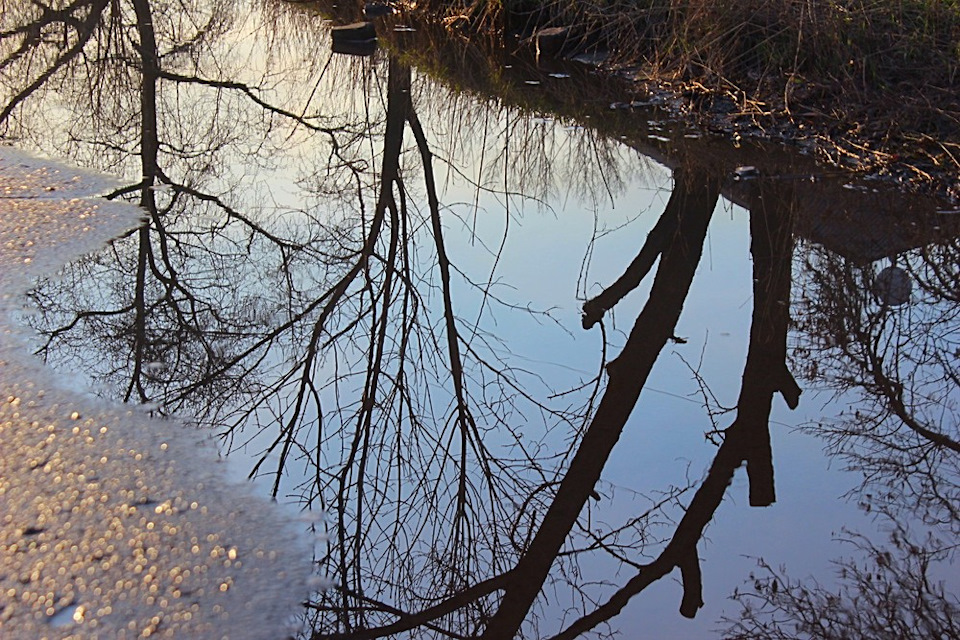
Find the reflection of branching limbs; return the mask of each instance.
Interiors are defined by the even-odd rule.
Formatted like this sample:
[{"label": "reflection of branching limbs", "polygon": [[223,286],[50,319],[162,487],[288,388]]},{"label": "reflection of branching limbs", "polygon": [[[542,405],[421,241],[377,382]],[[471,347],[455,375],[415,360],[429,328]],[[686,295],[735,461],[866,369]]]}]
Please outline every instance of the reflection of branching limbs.
[{"label": "reflection of branching limbs", "polygon": [[865,368],[891,411],[900,419],[905,426],[932,445],[950,450],[956,453],[960,453],[960,443],[946,435],[925,426],[909,411],[904,401],[904,385],[898,381],[885,375],[883,359],[872,346],[866,354]]},{"label": "reflection of branching limbs", "polygon": [[724,429],[720,427],[719,417],[731,412],[735,411],[736,407],[729,407],[722,404],[709,386],[699,370],[702,363],[703,353],[706,349],[706,341],[700,354],[701,359],[697,366],[693,366],[679,353],[678,358],[686,365],[698,387],[702,404],[711,423],[711,429],[705,433],[706,440],[718,445],[722,440]]},{"label": "reflection of branching limbs", "polygon": [[[52,343],[62,336],[69,333],[74,329],[83,321],[93,318],[101,318],[122,316],[134,310],[135,306],[132,302],[130,305],[126,305],[115,309],[105,310],[93,310],[77,312],[69,322],[54,329],[48,330],[44,330],[42,333],[45,337],[43,344],[34,351],[34,354],[44,358],[51,349]],[[32,293],[35,301],[40,294],[37,290]]]},{"label": "reflection of branching limbs", "polygon": [[680,569],[683,591],[680,613],[693,618],[702,604],[702,586],[697,547],[704,530],[713,517],[738,467],[746,460],[748,467],[751,505],[767,505],[774,500],[773,478],[768,427],[772,396],[778,391],[792,409],[797,405],[801,391],[786,368],[786,336],[789,320],[790,259],[792,251],[791,218],[786,211],[756,211],[751,214],[752,251],[754,259],[754,309],[749,348],[738,405],[738,415],[732,426],[728,428],[706,478],[692,500],[673,537],[661,554],[597,609],[579,619],[557,636],[555,640],[573,638],[618,614],[631,598],[676,568]]},{"label": "reflection of branching limbs", "polygon": [[[343,466],[339,480],[340,484],[338,495],[342,501],[348,493],[348,481],[356,488],[354,512],[354,532],[352,543],[357,546],[352,555],[355,583],[352,593],[363,595],[361,564],[363,560],[360,546],[365,537],[363,528],[366,514],[365,496],[367,485],[367,466],[371,452],[371,436],[376,409],[384,402],[380,395],[380,380],[385,370],[385,351],[392,301],[394,270],[388,266],[385,270],[381,291],[380,314],[376,314],[377,297],[368,262],[364,272],[366,280],[365,290],[370,297],[371,323],[367,365],[360,407],[356,417],[356,428],[348,457]],[[395,263],[397,254],[399,218],[396,202],[391,184],[384,184],[381,197],[390,216],[391,229],[386,264],[391,265]],[[350,471],[359,455],[356,474],[351,480]],[[357,621],[361,627],[365,626],[362,612]],[[402,185],[397,175],[393,181],[402,191]],[[341,545],[346,550],[348,541],[341,538]],[[340,513],[345,514],[346,510],[341,506]],[[369,514],[372,521],[375,514]],[[346,573],[342,576],[345,584]]]},{"label": "reflection of branching limbs", "polygon": [[601,320],[606,311],[614,307],[621,299],[638,286],[677,232],[681,214],[689,194],[686,189],[675,189],[670,198],[663,214],[649,234],[640,251],[622,275],[612,284],[595,297],[584,303],[582,324],[585,329],[590,329]]},{"label": "reflection of branching limbs", "polygon": [[[368,261],[374,256],[392,192],[392,185],[399,175],[399,161],[406,108],[403,101],[409,99],[408,95],[401,95],[391,100],[385,136],[383,165],[381,173],[381,194],[361,247],[350,256],[354,261],[348,270],[333,286],[303,309],[229,361],[224,363],[210,374],[219,377],[257,351],[272,343],[281,335],[318,310],[319,314],[314,323],[302,368],[299,397],[312,386],[305,380],[312,375],[313,365],[318,353],[331,342],[321,342],[329,318],[344,301],[356,278],[367,269]],[[289,444],[293,435],[291,431],[294,422],[288,419],[278,438],[267,450],[250,473],[256,475],[266,456],[284,441]],[[170,79],[208,83],[194,78],[171,76]],[[180,393],[183,398],[195,390],[196,385],[190,385]],[[358,317],[349,327],[354,326],[361,321]],[[194,193],[195,197],[205,197],[201,193]],[[250,89],[244,85],[246,93],[250,94]],[[283,113],[295,118],[294,114]],[[346,334],[344,329],[339,335]]]},{"label": "reflection of branching limbs", "polygon": [[[111,0],[91,0],[82,4],[90,4],[89,13],[81,23],[70,18],[68,14],[55,12],[47,13],[37,21],[36,34],[34,38],[26,38],[17,52],[7,57],[3,62],[5,66],[25,54],[30,48],[39,44],[40,40],[39,30],[42,23],[58,21],[67,26],[72,26],[76,30],[78,39],[75,43],[57,57],[35,80],[12,97],[0,112],[0,122],[4,122],[18,105],[29,97],[42,86],[56,73],[67,65],[82,52],[93,35],[104,11]],[[71,11],[77,4],[66,8],[64,12]],[[7,31],[3,36],[16,35]]]},{"label": "reflection of branching limbs", "polygon": [[402,633],[420,627],[469,605],[493,593],[505,585],[510,576],[510,571],[485,580],[465,588],[460,592],[428,608],[416,613],[397,613],[398,618],[394,623],[380,627],[360,630],[345,634],[326,634],[316,633],[312,636],[312,640],[372,640]]},{"label": "reflection of branching limbs", "polygon": [[[377,207],[363,248],[357,260],[340,280],[302,313],[273,332],[277,335],[283,327],[289,328],[296,320],[305,316],[307,312],[314,310],[322,304],[318,317],[314,324],[304,360],[301,366],[302,373],[296,408],[275,442],[267,449],[250,474],[255,475],[266,458],[280,443],[285,443],[283,451],[289,451],[289,445],[293,437],[294,427],[302,409],[300,402],[303,395],[311,386],[311,379],[320,344],[328,318],[332,315],[346,296],[351,285],[364,269],[367,262],[373,254],[384,219],[387,207],[385,203]],[[265,342],[262,340],[232,361],[234,363],[239,362]],[[278,489],[279,473],[274,485],[274,492]]]},{"label": "reflection of branching limbs", "polygon": [[202,192],[191,187],[167,179],[166,181],[175,191],[184,193],[201,201],[211,203],[226,214],[228,218],[237,220],[256,234],[260,235],[278,246],[283,253],[285,262],[288,258],[288,252],[306,251],[312,253],[311,249],[306,245],[289,241],[273,234],[237,210],[226,203],[218,196]]},{"label": "reflection of branching limbs", "polygon": [[[410,616],[405,612],[387,603],[370,597],[364,594],[351,591],[347,591],[342,594],[349,598],[354,599],[362,603],[353,609],[352,613],[375,611],[373,612],[385,613],[402,618]],[[468,636],[452,631],[430,621],[426,621],[418,625],[439,635],[460,640],[468,640],[473,636]],[[327,613],[342,614],[341,605],[322,605],[307,602],[304,606],[309,609]],[[339,634],[318,634],[313,635],[313,640],[324,640],[343,637]],[[358,637],[357,633],[350,633],[349,638],[354,639]],[[363,631],[358,634],[363,636]]]},{"label": "reflection of branching limbs", "polygon": [[[640,570],[645,566],[630,557],[619,549],[636,550],[639,541],[646,537],[644,530],[655,515],[662,513],[667,506],[678,503],[681,496],[688,492],[692,487],[682,487],[673,488],[661,499],[654,503],[641,513],[633,516],[625,523],[602,533],[596,532],[589,526],[580,522],[575,525],[578,532],[587,539],[588,544],[582,546],[566,548],[558,554],[558,558],[571,557],[594,551],[602,551],[624,565]],[[630,537],[627,543],[621,543],[618,539],[626,534]]]},{"label": "reflection of branching limbs", "polygon": [[696,547],[706,526],[712,519],[723,497],[736,469],[744,460],[744,447],[748,433],[742,428],[735,426],[729,429],[725,441],[718,450],[707,476],[696,493],[669,544],[654,561],[646,565],[629,581],[603,604],[593,611],[577,620],[551,640],[568,640],[575,638],[618,614],[630,599],[678,567],[681,571],[684,593],[681,605],[681,614],[691,617],[702,604],[700,576]]},{"label": "reflection of branching limbs", "polygon": [[592,420],[528,551],[518,562],[513,580],[505,591],[499,608],[484,633],[485,638],[507,638],[516,634],[541,588],[557,555],[583,509],[660,353],[674,331],[701,255],[707,227],[719,195],[719,184],[712,181],[705,184],[694,178],[680,174],[675,182],[675,191],[664,215],[680,219],[671,241],[664,248],[648,302],[640,314],[620,355],[608,365],[609,382]]},{"label": "reflection of branching limbs", "polygon": [[[283,445],[281,458],[274,484],[274,496],[278,489],[280,473],[295,434],[295,426],[303,408],[302,401],[307,391],[315,392],[312,382],[315,361],[320,351],[321,341],[327,321],[343,301],[356,278],[366,270],[369,259],[374,254],[388,207],[388,201],[386,196],[381,195],[362,248],[348,272],[320,298],[295,317],[272,333],[276,335],[292,326],[298,320],[320,307],[319,315],[314,323],[304,359],[300,366],[301,374],[295,409],[276,439],[266,450],[251,472],[251,476],[256,475],[267,456],[278,446]],[[389,185],[398,173],[395,161],[384,168],[384,182]],[[233,360],[233,364],[241,361],[265,342],[262,340]],[[399,157],[399,140],[395,140],[396,153],[395,157]]]},{"label": "reflection of branching limbs", "polygon": [[456,498],[457,504],[452,545],[456,548],[469,548],[471,537],[463,531],[470,524],[467,515],[468,496],[467,489],[468,468],[467,454],[470,449],[474,451],[487,480],[486,484],[492,504],[497,504],[493,481],[495,477],[490,462],[491,455],[486,448],[467,399],[464,384],[464,373],[460,345],[460,337],[457,329],[451,290],[450,262],[444,245],[438,198],[432,164],[432,155],[424,131],[415,113],[412,109],[407,117],[421,155],[433,233],[437,254],[437,261],[440,273],[450,373],[454,389],[458,430],[460,434],[460,468]]},{"label": "reflection of branching limbs", "polygon": [[271,113],[285,117],[313,131],[325,133],[329,135],[332,144],[336,149],[337,142],[334,134],[338,132],[338,128],[323,127],[312,122],[307,118],[272,104],[259,97],[255,91],[254,87],[241,82],[212,80],[193,76],[188,76],[165,70],[160,73],[161,79],[188,84],[193,84],[211,88],[237,91],[247,96],[258,106]]}]

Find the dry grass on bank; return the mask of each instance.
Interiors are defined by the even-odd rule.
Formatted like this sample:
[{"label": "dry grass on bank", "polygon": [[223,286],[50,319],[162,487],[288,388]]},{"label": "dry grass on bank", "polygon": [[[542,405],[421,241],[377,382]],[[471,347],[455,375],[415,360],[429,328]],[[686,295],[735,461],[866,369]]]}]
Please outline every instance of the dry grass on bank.
[{"label": "dry grass on bank", "polygon": [[443,0],[420,2],[417,10],[468,15],[474,27],[526,33],[548,26],[570,27],[573,38],[569,45],[576,50],[604,49],[618,64],[631,66],[640,77],[727,94],[756,113],[779,122],[814,121],[823,136],[860,148],[865,162],[878,162],[908,154],[918,179],[926,173],[960,172],[960,0],[740,0],[720,3],[710,0],[475,0],[474,4],[455,8]]}]

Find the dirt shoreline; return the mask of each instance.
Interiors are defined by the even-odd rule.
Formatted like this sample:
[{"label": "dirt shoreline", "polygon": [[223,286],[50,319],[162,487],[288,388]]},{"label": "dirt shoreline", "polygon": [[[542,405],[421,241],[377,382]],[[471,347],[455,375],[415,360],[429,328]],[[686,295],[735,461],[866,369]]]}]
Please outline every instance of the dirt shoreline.
[{"label": "dirt shoreline", "polygon": [[[607,42],[605,47],[591,50],[565,42],[552,51],[542,46],[538,33],[558,31],[556,27],[542,29],[530,23],[521,29],[505,30],[498,24],[416,8],[399,8],[389,21],[432,25],[483,50],[496,41],[536,53],[538,59],[565,61],[592,58],[590,64],[602,74],[628,82],[635,94],[653,96],[676,118],[704,133],[779,143],[800,149],[828,167],[839,169],[859,177],[897,185],[902,191],[941,198],[958,205],[960,199],[960,93],[930,86],[928,95],[916,94],[916,79],[904,80],[897,89],[849,90],[838,80],[790,73],[746,72],[739,80],[742,87],[706,68],[658,71],[635,57],[611,54],[607,51],[629,50],[629,43]],[[343,8],[334,10],[335,20],[343,17]],[[750,83],[753,89],[741,89]]]},{"label": "dirt shoreline", "polygon": [[[899,136],[887,136],[880,147],[870,135],[848,130],[859,125],[808,112],[801,116],[791,112],[764,111],[762,101],[742,97],[739,106],[731,96],[708,90],[697,82],[675,83],[633,77],[630,71],[611,67],[604,70],[634,82],[639,92],[658,93],[668,96],[676,115],[685,119],[690,125],[716,135],[727,135],[735,139],[748,138],[782,144],[800,149],[828,167],[840,169],[862,178],[894,184],[906,192],[942,198],[953,204],[960,204],[960,169],[934,164],[929,148],[910,142],[925,135],[916,131],[904,131]],[[956,143],[931,139],[923,141],[928,145],[940,144],[948,156],[951,152],[946,145]],[[960,163],[960,146],[952,161]]]},{"label": "dirt shoreline", "polygon": [[[499,55],[495,51],[525,53],[539,64],[579,62],[627,87],[622,103],[651,97],[677,122],[705,134],[775,143],[798,149],[829,169],[839,169],[855,177],[893,185],[905,192],[946,200],[948,209],[960,203],[960,91],[938,85],[925,87],[926,95],[916,89],[922,78],[901,77],[889,87],[847,87],[841,77],[817,76],[817,67],[802,74],[755,66],[730,79],[707,67],[689,64],[678,70],[676,61],[652,62],[639,56],[658,57],[659,52],[638,52],[642,46],[623,40],[629,29],[603,36],[607,39],[598,45],[572,22],[566,23],[545,5],[525,5],[524,15],[491,17],[483,13],[459,12],[455,6],[427,2],[413,5],[400,0],[375,0],[365,4],[372,12],[359,5],[334,3],[329,0],[284,0],[290,4],[310,7],[338,25],[368,20],[386,25],[386,35],[378,28],[378,37],[392,50],[408,56],[407,44],[423,35],[428,49],[444,52],[448,47],[462,50],[444,61],[421,56],[416,65],[434,70],[442,79],[452,74],[443,68],[452,60],[469,65],[489,63]],[[943,80],[940,70],[931,71],[930,79]],[[405,28],[399,37],[390,31],[396,26]],[[618,21],[630,18],[613,13]],[[477,71],[464,70],[467,77]]]},{"label": "dirt shoreline", "polygon": [[[652,98],[676,120],[705,134],[727,136],[735,142],[747,139],[784,145],[798,149],[829,168],[842,170],[856,177],[895,185],[905,192],[942,199],[953,205],[960,204],[960,122],[954,135],[939,140],[917,131],[903,129],[896,136],[890,133],[892,113],[870,125],[828,116],[815,106],[798,103],[791,109],[776,109],[769,107],[770,97],[754,96],[712,89],[697,80],[673,81],[666,78],[651,78],[635,65],[601,61],[591,65],[600,73],[624,82],[634,94],[623,97],[626,104],[640,96],[648,101]],[[882,104],[855,104],[855,109],[864,113],[881,110]],[[880,128],[886,130],[879,143],[877,138]],[[939,158],[930,147],[938,147],[941,151]],[[557,60],[577,60],[558,55]],[[953,166],[944,164],[944,156]]]}]

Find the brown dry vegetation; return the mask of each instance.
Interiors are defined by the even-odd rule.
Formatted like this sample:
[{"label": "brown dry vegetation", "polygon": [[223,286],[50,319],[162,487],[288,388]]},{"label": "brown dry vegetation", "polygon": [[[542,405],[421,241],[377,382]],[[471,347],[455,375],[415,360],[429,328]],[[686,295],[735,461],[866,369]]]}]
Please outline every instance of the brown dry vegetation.
[{"label": "brown dry vegetation", "polygon": [[740,0],[728,3],[699,0],[478,0],[460,3],[430,0],[416,4],[416,12],[445,17],[450,25],[479,34],[517,33],[523,38],[544,27],[570,27],[566,53],[600,50],[610,52],[609,64],[642,81],[655,82],[688,95],[702,116],[716,116],[709,111],[719,96],[736,107],[723,113],[730,127],[809,142],[824,159],[849,168],[890,176],[914,187],[931,188],[960,198],[960,91],[960,2],[956,0]]}]

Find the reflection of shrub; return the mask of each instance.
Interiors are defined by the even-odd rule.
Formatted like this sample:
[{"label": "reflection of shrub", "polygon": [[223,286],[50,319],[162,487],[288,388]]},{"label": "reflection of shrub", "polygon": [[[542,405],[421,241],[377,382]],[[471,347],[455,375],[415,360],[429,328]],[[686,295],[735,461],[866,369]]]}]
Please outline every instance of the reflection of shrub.
[{"label": "reflection of shrub", "polygon": [[837,562],[839,586],[828,588],[812,580],[798,581],[760,561],[760,575],[752,576],[745,591],[736,590],[732,598],[742,606],[739,618],[725,618],[723,637],[732,640],[763,638],[772,640],[783,639],[903,640],[960,637],[960,604],[935,577],[937,565],[948,561],[953,549],[930,535],[921,545],[907,538],[907,531],[897,527],[890,536],[889,545],[877,546],[861,535],[852,535],[848,542],[854,545],[861,560],[846,558]]},{"label": "reflection of shrub", "polygon": [[898,84],[911,79],[911,74],[923,74],[947,87],[958,70],[956,51],[960,38],[960,5],[956,2],[894,2],[887,0],[869,3],[773,0],[744,0],[734,4],[691,0],[590,0],[579,2],[548,0],[533,4],[528,0],[499,0],[476,3],[469,7],[433,0],[416,6],[442,12],[481,8],[487,12],[535,17],[540,24],[563,24],[584,27],[622,55],[692,70],[706,69],[721,75],[741,75],[749,71],[765,73],[806,72],[856,86]]}]

